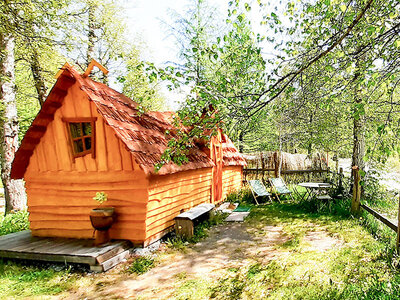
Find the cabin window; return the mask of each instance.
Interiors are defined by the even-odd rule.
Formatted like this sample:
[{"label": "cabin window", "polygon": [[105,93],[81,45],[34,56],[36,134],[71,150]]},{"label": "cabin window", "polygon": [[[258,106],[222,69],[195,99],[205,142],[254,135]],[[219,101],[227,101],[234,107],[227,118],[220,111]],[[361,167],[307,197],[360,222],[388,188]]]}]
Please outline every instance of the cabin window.
[{"label": "cabin window", "polygon": [[67,124],[67,128],[69,133],[72,152],[74,157],[79,157],[91,153],[94,158],[95,151],[95,122],[94,124],[95,119],[91,118],[85,118],[83,119],[63,119]]}]

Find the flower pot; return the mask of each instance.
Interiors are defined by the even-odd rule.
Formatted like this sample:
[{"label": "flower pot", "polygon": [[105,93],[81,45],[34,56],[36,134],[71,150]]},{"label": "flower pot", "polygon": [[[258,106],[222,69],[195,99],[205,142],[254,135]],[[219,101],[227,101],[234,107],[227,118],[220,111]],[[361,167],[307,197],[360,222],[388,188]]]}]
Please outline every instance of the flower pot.
[{"label": "flower pot", "polygon": [[112,225],[115,220],[115,211],[113,207],[106,207],[102,208],[91,209],[90,216],[91,223],[95,231],[95,245],[98,245],[106,243],[110,240],[109,236],[108,231]]}]

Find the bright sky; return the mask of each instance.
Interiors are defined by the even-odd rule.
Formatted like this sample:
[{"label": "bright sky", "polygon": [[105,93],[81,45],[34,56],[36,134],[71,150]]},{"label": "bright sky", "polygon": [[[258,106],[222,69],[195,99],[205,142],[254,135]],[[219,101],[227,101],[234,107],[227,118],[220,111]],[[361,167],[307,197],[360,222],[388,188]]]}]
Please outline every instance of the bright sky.
[{"label": "bright sky", "polygon": [[[171,61],[178,62],[178,48],[176,45],[174,37],[170,36],[165,23],[169,24],[173,23],[170,16],[171,9],[179,14],[183,14],[187,8],[190,0],[135,0],[131,1],[127,1],[125,6],[128,26],[131,33],[137,39],[144,42],[146,47],[142,53],[142,59],[154,62],[157,66],[161,66]],[[167,99],[168,105],[174,110],[179,109],[179,103],[185,99],[185,93],[181,92],[171,92],[165,87],[161,89]]]},{"label": "bright sky", "polygon": [[[156,65],[161,66],[168,62],[179,62],[178,54],[179,50],[174,37],[169,34],[168,27],[164,24],[173,24],[170,11],[174,11],[183,16],[188,7],[194,1],[188,0],[126,0],[124,7],[129,29],[133,37],[144,42],[147,48],[142,53],[143,59],[154,62]],[[172,109],[177,109],[180,101],[184,99],[186,93],[182,92],[171,93],[165,88],[163,91]],[[229,0],[208,0],[209,5],[216,7],[221,17],[225,19],[227,15],[228,5]],[[253,20],[253,31],[262,33],[266,28],[260,28],[259,21],[261,18],[260,12],[256,8],[251,11],[250,19]],[[269,52],[267,48],[263,50]]]},{"label": "bright sky", "polygon": [[[173,24],[172,20],[169,12],[174,11],[183,16],[192,0],[134,0],[132,1],[127,1],[126,8],[126,13],[129,27],[131,32],[146,43],[149,49],[150,53],[144,53],[146,59],[150,59],[157,64],[162,64],[169,61],[177,61],[178,48],[175,43],[174,37],[170,36],[167,27],[164,23]],[[228,0],[210,0],[211,4],[220,8],[225,15]]]}]

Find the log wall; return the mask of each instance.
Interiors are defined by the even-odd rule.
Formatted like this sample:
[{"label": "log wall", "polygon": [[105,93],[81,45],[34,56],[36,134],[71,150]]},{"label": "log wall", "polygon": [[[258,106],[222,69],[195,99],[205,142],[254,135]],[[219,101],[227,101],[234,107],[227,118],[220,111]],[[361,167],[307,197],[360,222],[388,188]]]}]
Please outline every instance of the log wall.
[{"label": "log wall", "polygon": [[243,172],[243,167],[241,166],[229,166],[223,168],[222,176],[222,180],[223,184],[222,185],[223,189],[222,194],[222,199],[225,200],[227,195],[232,192],[239,190],[242,186]]},{"label": "log wall", "polygon": [[202,203],[210,203],[211,199],[212,173],[212,168],[205,168],[182,172],[169,175],[157,176],[151,176],[149,186],[149,198],[146,225],[147,230],[146,239],[149,241],[157,237],[174,224],[174,218],[182,212],[186,211],[195,206]]},{"label": "log wall", "polygon": [[[92,199],[96,192],[103,191],[108,194],[109,200],[104,206],[115,206],[118,220],[111,228],[111,237],[115,239],[126,239],[134,241],[143,241],[145,237],[148,191],[148,180],[125,147],[117,138],[112,129],[104,123],[103,118],[99,116],[95,107],[87,98],[86,94],[75,85],[69,89],[61,107],[55,112],[54,119],[48,126],[46,132],[33,152],[25,176],[28,204],[32,233],[39,236],[55,236],[79,238],[89,238],[93,237],[93,231],[89,218],[89,211],[93,208],[97,207],[97,203]],[[67,126],[62,120],[63,117],[69,118],[84,117],[97,117],[96,124],[95,159],[90,153],[82,157],[73,158]]]}]

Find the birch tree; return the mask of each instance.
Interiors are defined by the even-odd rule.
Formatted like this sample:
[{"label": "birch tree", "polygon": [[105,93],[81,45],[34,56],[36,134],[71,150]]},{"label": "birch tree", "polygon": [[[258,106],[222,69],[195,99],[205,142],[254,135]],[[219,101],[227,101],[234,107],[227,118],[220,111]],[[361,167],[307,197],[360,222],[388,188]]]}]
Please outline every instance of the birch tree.
[{"label": "birch tree", "polygon": [[26,208],[26,197],[23,180],[12,180],[10,177],[12,162],[19,145],[18,140],[19,125],[17,111],[15,96],[15,84],[14,37],[9,33],[0,32],[0,101],[1,105],[0,128],[0,138],[1,142],[0,146],[1,162],[1,174],[5,197],[5,213]]}]

